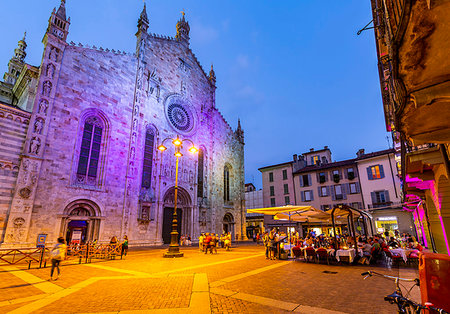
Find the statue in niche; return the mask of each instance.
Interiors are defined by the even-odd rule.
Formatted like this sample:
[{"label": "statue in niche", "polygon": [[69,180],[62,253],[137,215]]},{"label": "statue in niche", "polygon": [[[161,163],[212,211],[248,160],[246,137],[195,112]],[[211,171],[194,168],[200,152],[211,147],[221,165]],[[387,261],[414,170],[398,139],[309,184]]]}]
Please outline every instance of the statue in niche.
[{"label": "statue in niche", "polygon": [[132,135],[131,143],[133,144],[136,143],[137,136],[136,132],[133,132]]},{"label": "statue in niche", "polygon": [[49,81],[45,81],[43,84],[43,90],[42,94],[45,96],[49,97],[51,92],[52,86],[51,82]]},{"label": "statue in niche", "polygon": [[29,153],[37,154],[39,153],[40,145],[41,147],[41,142],[40,138],[37,137],[33,137],[30,142],[29,149]]},{"label": "statue in niche", "polygon": [[49,58],[49,59],[55,62],[59,61],[58,60],[59,52],[57,48],[53,47],[50,49]]},{"label": "statue in niche", "polygon": [[136,104],[134,107],[134,115],[138,115],[139,110],[139,106]]},{"label": "statue in niche", "polygon": [[53,79],[54,74],[55,70],[55,66],[52,64],[48,64],[47,67],[46,75],[51,79]]},{"label": "statue in niche", "polygon": [[38,120],[37,118],[34,124],[34,133],[41,134],[42,132],[43,127],[44,123],[43,119],[38,118]]},{"label": "statue in niche", "polygon": [[38,109],[38,113],[41,114],[47,115],[46,114],[48,107],[48,101],[44,99],[41,99],[39,103]]},{"label": "statue in niche", "polygon": [[137,127],[138,120],[136,119],[134,119],[133,122],[133,129],[135,130]]},{"label": "statue in niche", "polygon": [[135,147],[131,147],[130,152],[130,159],[133,160],[135,159]]}]

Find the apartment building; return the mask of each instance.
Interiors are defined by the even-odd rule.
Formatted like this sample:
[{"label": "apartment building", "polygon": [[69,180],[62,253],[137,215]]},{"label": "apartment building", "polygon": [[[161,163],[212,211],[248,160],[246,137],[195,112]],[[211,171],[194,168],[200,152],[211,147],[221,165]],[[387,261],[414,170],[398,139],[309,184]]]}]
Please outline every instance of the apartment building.
[{"label": "apartment building", "polygon": [[[263,189],[258,189],[251,183],[245,183],[245,208],[248,209],[260,208],[264,207],[263,198]],[[264,231],[264,215],[256,213],[246,213],[246,233],[248,239],[252,239],[254,234],[261,233]]]},{"label": "apartment building", "polygon": [[381,232],[397,230],[401,232],[407,232],[411,234],[415,234],[414,223],[410,212],[403,210],[401,199],[401,184],[397,169],[397,163],[395,159],[395,150],[391,149],[365,154],[364,150],[362,149],[357,153],[358,157],[356,162],[360,176],[361,188],[361,192],[365,206],[372,215],[374,226],[377,232]]}]

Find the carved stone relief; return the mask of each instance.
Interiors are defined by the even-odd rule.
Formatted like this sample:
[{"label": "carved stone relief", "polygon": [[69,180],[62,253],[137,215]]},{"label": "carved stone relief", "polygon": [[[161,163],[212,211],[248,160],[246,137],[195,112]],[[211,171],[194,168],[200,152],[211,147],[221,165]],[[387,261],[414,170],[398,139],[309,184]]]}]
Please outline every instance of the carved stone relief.
[{"label": "carved stone relief", "polygon": [[52,85],[50,81],[45,81],[43,84],[42,94],[45,96],[50,97],[50,94],[52,89]]},{"label": "carved stone relief", "polygon": [[47,113],[48,105],[49,105],[47,100],[45,99],[41,99],[39,103],[38,109],[38,113],[41,114],[46,115]]},{"label": "carved stone relief", "polygon": [[53,79],[55,71],[55,66],[51,63],[47,65],[46,76],[50,78],[51,79]]},{"label": "carved stone relief", "polygon": [[29,198],[32,192],[28,187],[24,187],[26,188],[23,188],[19,190],[19,194],[22,198],[27,199]]},{"label": "carved stone relief", "polygon": [[41,142],[40,138],[36,137],[33,137],[30,142],[29,149],[29,153],[35,154],[39,154],[39,151],[41,146]]},{"label": "carved stone relief", "polygon": [[55,62],[58,62],[59,56],[59,49],[58,49],[55,47],[51,47],[50,50],[49,55],[49,59]]},{"label": "carved stone relief", "polygon": [[38,134],[42,134],[42,132],[44,124],[44,119],[40,118],[38,118],[35,120],[33,132]]}]

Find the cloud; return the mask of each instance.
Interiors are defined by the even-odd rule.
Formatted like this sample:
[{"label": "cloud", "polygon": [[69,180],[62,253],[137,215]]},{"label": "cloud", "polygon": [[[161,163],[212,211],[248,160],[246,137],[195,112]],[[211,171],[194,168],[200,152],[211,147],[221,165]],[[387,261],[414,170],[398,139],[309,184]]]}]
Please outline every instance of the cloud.
[{"label": "cloud", "polygon": [[192,38],[199,42],[206,43],[216,40],[219,36],[219,34],[218,30],[213,27],[207,25],[203,25],[203,24],[197,21],[193,21],[192,25],[191,26],[191,38]]}]

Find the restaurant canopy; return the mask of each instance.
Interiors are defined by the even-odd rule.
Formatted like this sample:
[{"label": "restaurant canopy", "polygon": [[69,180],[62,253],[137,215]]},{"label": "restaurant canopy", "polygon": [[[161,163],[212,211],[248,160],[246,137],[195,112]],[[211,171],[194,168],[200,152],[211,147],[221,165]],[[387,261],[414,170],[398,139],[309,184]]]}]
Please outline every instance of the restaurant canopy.
[{"label": "restaurant canopy", "polygon": [[299,213],[314,209],[312,206],[303,206],[285,205],[287,206],[271,207],[265,208],[251,209],[247,209],[247,213],[255,213],[271,215],[275,215],[281,213],[283,213],[289,216],[295,213]]}]

